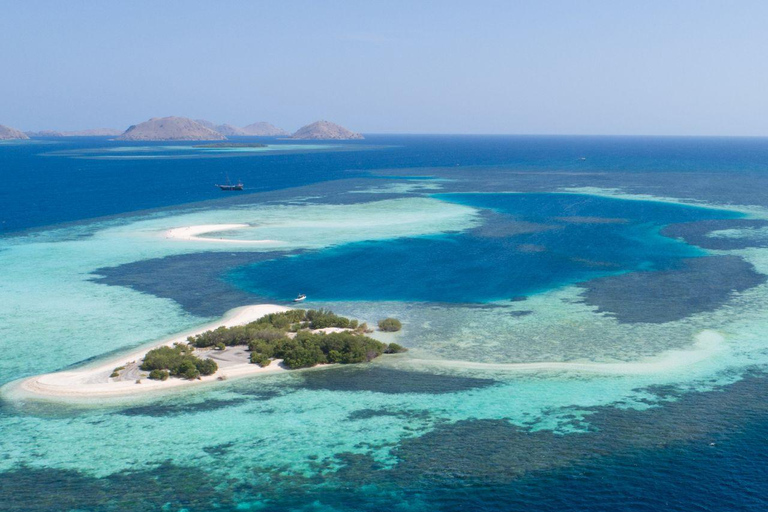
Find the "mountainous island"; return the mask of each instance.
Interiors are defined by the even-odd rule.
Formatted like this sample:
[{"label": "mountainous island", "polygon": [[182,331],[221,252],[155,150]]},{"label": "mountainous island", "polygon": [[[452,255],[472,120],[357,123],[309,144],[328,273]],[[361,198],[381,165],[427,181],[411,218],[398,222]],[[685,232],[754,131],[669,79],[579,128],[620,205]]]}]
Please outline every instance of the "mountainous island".
[{"label": "mountainous island", "polygon": [[154,118],[139,124],[131,126],[115,140],[132,141],[156,141],[227,140],[224,135],[188,118],[171,116],[162,118]]},{"label": "mountainous island", "polygon": [[71,131],[47,130],[24,132],[30,137],[81,137],[104,136],[119,136],[124,132],[121,130],[109,128],[96,128],[94,129],[90,129]]},{"label": "mountainous island", "polygon": [[296,131],[292,136],[293,139],[314,140],[359,140],[365,138],[359,133],[353,132],[337,124],[321,120],[305,126]]},{"label": "mountainous island", "polygon": [[185,117],[169,116],[171,117],[154,118],[130,127],[124,132],[108,128],[102,128],[72,131],[45,130],[25,133],[0,124],[0,140],[19,139],[26,139],[30,137],[60,137],[115,136],[115,140],[130,141],[206,141],[227,140],[227,136],[289,136],[293,139],[308,140],[359,140],[365,138],[359,133],[353,132],[337,124],[322,120],[302,127],[292,134],[267,122],[256,122],[241,128],[230,124],[217,124],[201,119],[193,120]]},{"label": "mountainous island", "polygon": [[256,122],[242,128],[242,130],[246,132],[247,135],[258,136],[288,136],[290,133],[267,122]]},{"label": "mountainous island", "polygon": [[242,128],[229,124],[222,124],[218,125],[210,121],[201,119],[195,119],[195,123],[196,122],[200,124],[225,136],[242,136],[247,134]]},{"label": "mountainous island", "polygon": [[30,138],[27,135],[20,131],[10,127],[4,125],[0,125],[0,140],[28,139]]},{"label": "mountainous island", "polygon": [[225,124],[217,125],[209,121],[199,119],[195,121],[226,136],[288,136],[290,133],[271,124],[266,122],[259,122],[253,123],[244,127],[240,127],[229,124]]}]

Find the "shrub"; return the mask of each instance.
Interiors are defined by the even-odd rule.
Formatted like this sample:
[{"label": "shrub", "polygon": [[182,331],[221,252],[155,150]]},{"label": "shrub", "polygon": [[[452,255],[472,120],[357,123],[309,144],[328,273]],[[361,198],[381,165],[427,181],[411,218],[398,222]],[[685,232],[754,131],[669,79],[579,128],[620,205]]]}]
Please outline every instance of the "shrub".
[{"label": "shrub", "polygon": [[200,373],[194,361],[190,359],[186,359],[181,362],[176,371],[177,374],[189,379],[193,379],[199,376]]},{"label": "shrub", "polygon": [[193,366],[189,367],[179,374],[181,377],[189,380],[193,380],[197,379],[200,375],[200,372]]},{"label": "shrub", "polygon": [[349,328],[351,323],[349,319],[336,315],[330,310],[322,308],[317,310],[310,310],[306,312],[306,317],[310,324],[309,327],[312,329],[321,329],[330,327],[345,328]]},{"label": "shrub", "polygon": [[218,365],[214,360],[206,358],[207,359],[199,359],[195,363],[196,368],[200,374],[205,376],[214,374],[218,369]]},{"label": "shrub", "polygon": [[399,331],[402,327],[401,323],[398,319],[392,318],[386,318],[379,321],[378,326],[381,331],[388,332],[395,332]]},{"label": "shrub", "polygon": [[227,347],[226,346],[223,342],[219,342],[215,345],[215,349],[218,350],[223,350]]},{"label": "shrub", "polygon": [[161,370],[155,369],[150,372],[148,378],[154,380],[159,380],[163,381],[167,380],[169,376],[169,372],[166,370]]},{"label": "shrub", "polygon": [[250,361],[251,363],[259,365],[260,367],[264,367],[268,366],[271,362],[270,358],[263,354],[257,352],[253,352],[250,356]]},{"label": "shrub", "polygon": [[408,350],[404,347],[396,343],[390,343],[385,350],[384,353],[389,354],[402,353],[407,351]]},{"label": "shrub", "polygon": [[215,373],[218,368],[217,363],[210,359],[202,359],[197,357],[192,354],[193,348],[187,345],[174,345],[173,347],[163,346],[149,351],[146,355],[140,367],[143,371],[163,370],[167,370],[171,376],[178,376],[190,379],[196,378],[200,375],[209,375]]},{"label": "shrub", "polygon": [[293,369],[313,367],[314,365],[325,363],[327,360],[320,347],[313,345],[298,347],[285,355],[284,360],[284,364],[289,368]]}]

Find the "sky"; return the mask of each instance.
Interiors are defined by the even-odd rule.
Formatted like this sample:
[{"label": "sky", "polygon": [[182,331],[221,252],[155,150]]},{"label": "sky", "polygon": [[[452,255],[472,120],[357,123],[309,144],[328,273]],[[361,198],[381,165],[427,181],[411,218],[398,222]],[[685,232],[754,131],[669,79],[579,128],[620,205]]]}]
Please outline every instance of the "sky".
[{"label": "sky", "polygon": [[3,0],[0,12],[0,123],[24,130],[57,129],[124,128],[152,117],[175,115],[241,125],[266,120],[290,131],[321,118],[364,133],[683,135],[768,135],[768,1],[663,0],[376,1],[133,1],[127,2]]}]

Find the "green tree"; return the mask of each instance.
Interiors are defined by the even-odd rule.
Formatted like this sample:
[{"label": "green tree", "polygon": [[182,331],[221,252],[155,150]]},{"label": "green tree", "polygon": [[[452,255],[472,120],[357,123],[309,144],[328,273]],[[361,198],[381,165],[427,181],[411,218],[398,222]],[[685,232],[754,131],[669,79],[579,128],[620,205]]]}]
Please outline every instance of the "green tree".
[{"label": "green tree", "polygon": [[395,332],[399,331],[402,327],[401,323],[398,319],[394,318],[386,318],[378,321],[378,326],[381,331],[388,332]]},{"label": "green tree", "polygon": [[150,372],[148,378],[154,380],[159,380],[164,381],[168,379],[169,377],[169,373],[167,370],[163,370],[155,369]]}]

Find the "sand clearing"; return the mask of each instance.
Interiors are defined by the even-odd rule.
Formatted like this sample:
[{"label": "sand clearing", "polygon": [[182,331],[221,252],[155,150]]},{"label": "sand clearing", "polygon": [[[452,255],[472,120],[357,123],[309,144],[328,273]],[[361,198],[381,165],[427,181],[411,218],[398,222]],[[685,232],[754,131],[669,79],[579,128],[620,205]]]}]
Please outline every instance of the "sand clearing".
[{"label": "sand clearing", "polygon": [[165,231],[165,238],[192,241],[217,242],[243,244],[258,244],[275,243],[275,240],[243,240],[223,238],[213,238],[199,236],[207,233],[225,231],[250,227],[248,224],[206,224],[204,225],[199,225],[176,228]]},{"label": "sand clearing", "polygon": [[[287,371],[278,359],[265,368],[248,363],[246,358],[243,362],[232,362],[221,366],[215,374],[192,381],[172,377],[165,381],[157,381],[143,378],[138,385],[135,380],[116,380],[109,377],[115,368],[136,361],[140,361],[149,350],[164,345],[171,345],[176,342],[185,343],[188,336],[195,335],[220,326],[229,327],[249,323],[271,313],[286,311],[287,307],[267,304],[242,307],[229,311],[223,319],[171,337],[126,354],[77,369],[40,375],[21,381],[14,386],[15,390],[28,397],[49,398],[61,397],[72,398],[103,398],[138,394],[154,391],[165,390],[181,386],[187,386],[206,381],[214,381],[222,376],[231,377]],[[206,351],[196,350],[197,356],[206,357]]]}]

